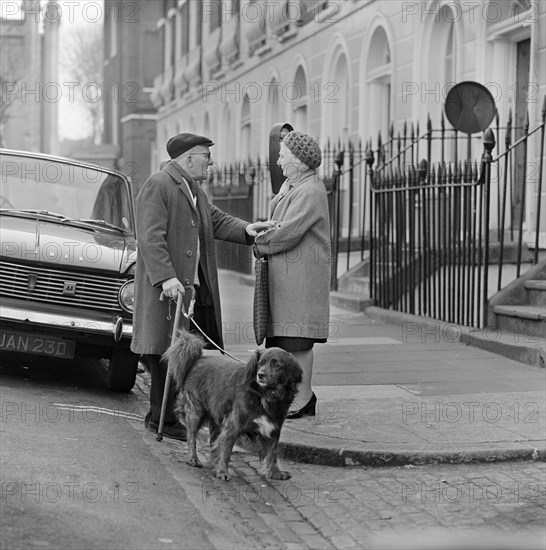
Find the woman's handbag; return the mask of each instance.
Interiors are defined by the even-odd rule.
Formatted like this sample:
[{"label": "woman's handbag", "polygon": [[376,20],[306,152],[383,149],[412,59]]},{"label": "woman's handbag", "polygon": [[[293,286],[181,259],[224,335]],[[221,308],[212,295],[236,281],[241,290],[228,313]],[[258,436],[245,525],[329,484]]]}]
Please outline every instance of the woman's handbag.
[{"label": "woman's handbag", "polygon": [[255,337],[257,345],[261,345],[265,338],[266,334],[269,316],[269,300],[268,277],[268,263],[267,256],[258,257],[254,249],[255,261],[255,284],[253,310],[253,325]]}]

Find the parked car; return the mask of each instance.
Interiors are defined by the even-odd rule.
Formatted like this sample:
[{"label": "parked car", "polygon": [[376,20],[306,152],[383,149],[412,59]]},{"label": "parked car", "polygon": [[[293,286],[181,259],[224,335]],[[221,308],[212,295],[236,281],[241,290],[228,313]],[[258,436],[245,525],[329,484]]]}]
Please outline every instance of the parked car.
[{"label": "parked car", "polygon": [[0,149],[1,180],[0,193],[0,351],[71,359],[78,355],[109,358],[107,383],[112,390],[129,392],[135,383],[138,359],[129,349],[132,332],[132,321],[136,244],[133,201],[130,182],[122,173],[68,159],[33,153]]}]

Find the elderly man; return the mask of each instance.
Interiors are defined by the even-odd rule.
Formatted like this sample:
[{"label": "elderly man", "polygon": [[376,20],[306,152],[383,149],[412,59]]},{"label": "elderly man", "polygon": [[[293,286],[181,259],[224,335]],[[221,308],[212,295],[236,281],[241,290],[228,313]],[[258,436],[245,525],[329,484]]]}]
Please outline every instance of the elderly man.
[{"label": "elderly man", "polygon": [[[166,366],[160,360],[170,343],[175,310],[173,304],[179,293],[184,294],[187,287],[196,287],[195,320],[214,342],[222,347],[221,313],[214,239],[251,244],[257,233],[270,227],[270,222],[249,223],[229,215],[210,204],[199,183],[207,178],[207,169],[212,163],[209,147],[215,144],[206,137],[188,133],[183,133],[171,138],[166,145],[171,160],[145,182],[136,199],[137,234],[139,250],[135,279],[134,331],[131,348],[134,353],[140,354],[151,373],[150,408],[145,423],[152,432],[158,429],[166,376]],[[185,441],[186,435],[184,426],[177,421],[173,408],[175,395],[174,388],[170,388],[163,435]]]}]

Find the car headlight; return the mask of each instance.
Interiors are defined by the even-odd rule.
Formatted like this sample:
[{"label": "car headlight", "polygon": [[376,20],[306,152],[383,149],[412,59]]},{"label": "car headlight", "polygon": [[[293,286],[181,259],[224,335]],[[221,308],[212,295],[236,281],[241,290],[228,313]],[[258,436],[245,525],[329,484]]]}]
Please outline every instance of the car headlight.
[{"label": "car headlight", "polygon": [[134,305],[134,280],[129,280],[120,288],[118,298],[120,304],[123,310],[124,310],[132,314]]}]

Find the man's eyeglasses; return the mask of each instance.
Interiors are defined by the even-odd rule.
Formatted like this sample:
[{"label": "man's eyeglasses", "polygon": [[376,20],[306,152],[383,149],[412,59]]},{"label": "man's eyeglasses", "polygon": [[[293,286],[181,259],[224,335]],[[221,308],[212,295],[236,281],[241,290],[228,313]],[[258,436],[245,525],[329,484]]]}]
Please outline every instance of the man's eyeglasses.
[{"label": "man's eyeglasses", "polygon": [[196,153],[192,153],[188,156],[199,155],[206,155],[209,160],[211,158],[211,154],[209,151],[208,153],[202,152],[198,152]]}]

